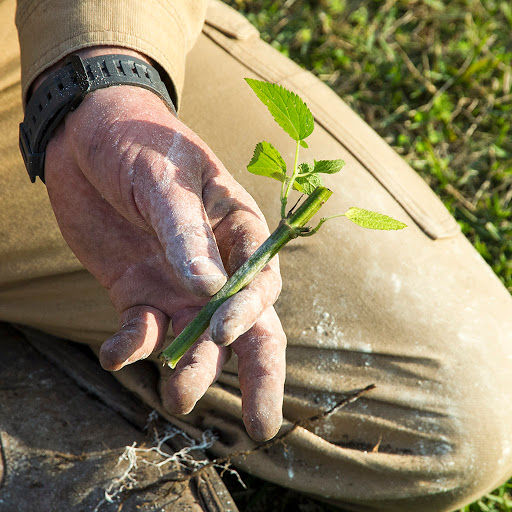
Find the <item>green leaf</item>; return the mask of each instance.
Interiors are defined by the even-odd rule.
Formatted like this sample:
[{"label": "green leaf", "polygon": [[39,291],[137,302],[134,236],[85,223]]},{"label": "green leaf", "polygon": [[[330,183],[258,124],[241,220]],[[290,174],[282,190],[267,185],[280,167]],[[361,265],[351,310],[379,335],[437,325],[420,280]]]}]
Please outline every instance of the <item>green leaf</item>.
[{"label": "green leaf", "polygon": [[306,176],[301,176],[296,178],[293,187],[300,192],[309,195],[313,192],[316,187],[323,185],[321,178],[317,175],[313,173],[314,169],[313,165],[305,162],[299,165],[299,174],[306,174]]},{"label": "green leaf", "polygon": [[[309,195],[319,186],[323,185],[321,178],[316,174],[311,173],[306,176],[297,177],[294,183],[294,188],[299,191],[305,194]],[[308,166],[312,168],[311,164],[300,164],[301,172],[307,172],[303,166]]]},{"label": "green leaf", "polygon": [[336,160],[323,160],[317,161],[315,160],[314,164],[314,168],[313,172],[318,173],[322,173],[333,174],[339,172],[345,164],[344,160],[338,159]]},{"label": "green leaf", "polygon": [[406,228],[406,224],[385,215],[371,211],[355,207],[351,207],[345,214],[348,219],[359,226],[369,229],[386,230],[396,230]]},{"label": "green leaf", "polygon": [[314,171],[314,167],[312,164],[305,162],[300,164],[299,165],[299,173],[304,174],[311,173]]},{"label": "green leaf", "polygon": [[297,177],[294,183],[294,188],[299,191],[303,193],[308,195],[312,194],[315,189],[319,186],[322,186],[323,184],[320,177],[315,174],[311,174],[305,177]]},{"label": "green leaf", "polygon": [[314,120],[312,114],[307,106],[299,96],[279,85],[267,82],[246,78],[246,81],[256,94],[261,101],[266,105],[269,111],[276,121],[290,137],[296,141],[300,141],[306,138],[313,132],[314,126]]},{"label": "green leaf", "polygon": [[300,143],[301,146],[307,149],[309,147],[307,143],[303,140],[301,140]]},{"label": "green leaf", "polygon": [[251,173],[258,175],[270,177],[279,181],[282,182],[286,179],[286,165],[278,150],[275,148],[268,142],[263,141],[256,145],[253,156],[247,168]]}]

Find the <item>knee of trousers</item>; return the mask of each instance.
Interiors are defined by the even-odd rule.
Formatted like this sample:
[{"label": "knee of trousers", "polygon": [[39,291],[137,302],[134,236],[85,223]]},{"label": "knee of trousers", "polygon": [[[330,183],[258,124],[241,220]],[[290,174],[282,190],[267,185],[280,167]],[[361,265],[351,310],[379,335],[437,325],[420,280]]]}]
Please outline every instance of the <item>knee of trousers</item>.
[{"label": "knee of trousers", "polygon": [[[373,275],[357,264],[357,255],[341,249],[327,261],[327,268],[338,268],[340,283],[329,283],[329,276],[319,277],[320,285],[306,310],[301,305],[311,290],[297,285],[292,295],[286,295],[288,264],[282,259],[285,288],[278,307],[289,341],[285,417],[293,421],[327,409],[353,390],[375,383],[375,389],[333,415],[325,425],[315,425],[313,439],[322,456],[292,448],[309,465],[319,466],[330,484],[315,483],[308,477],[312,492],[321,496],[330,495],[337,503],[361,506],[361,510],[450,512],[490,491],[512,475],[512,383],[510,368],[512,357],[512,302],[506,291],[461,235],[445,241],[425,241],[413,263],[404,252],[398,269],[392,265]],[[320,259],[315,248],[310,248],[312,261]],[[414,270],[407,278],[404,266],[414,266]]]},{"label": "knee of trousers", "polygon": [[[451,385],[446,385],[446,395],[438,400],[446,406],[445,416],[427,414],[425,410],[417,411],[418,419],[415,426],[410,426],[412,435],[416,438],[403,453],[393,453],[393,449],[385,446],[383,454],[372,453],[365,467],[374,469],[375,475],[370,475],[362,494],[348,504],[354,504],[356,509],[401,512],[451,512],[471,503],[500,485],[512,475],[512,430],[510,426],[510,390],[507,397],[501,396],[496,382],[489,384],[493,377],[481,375],[467,375],[463,381],[457,371]],[[408,422],[398,420],[396,427],[400,430],[407,429]],[[339,465],[339,479],[344,478],[344,467]]]},{"label": "knee of trousers", "polygon": [[[377,210],[405,221],[409,227],[401,233],[374,233],[349,225],[326,224],[313,239],[296,241],[279,254],[284,284],[277,308],[289,340],[287,379],[284,414],[291,422],[326,408],[351,391],[375,382],[376,390],[339,412],[326,427],[303,433],[289,440],[287,453],[275,453],[272,464],[248,462],[245,469],[284,485],[367,510],[451,510],[500,483],[511,469],[510,433],[511,388],[508,367],[512,357],[512,304],[509,294],[462,235],[442,204],[408,166],[338,98],[326,90],[314,78],[274,53],[260,41],[230,41],[210,27],[189,57],[182,116],[211,146],[227,167],[254,196],[272,226],[278,222],[279,196],[274,182],[249,175],[244,169],[257,142],[269,139],[287,159],[293,156],[287,139],[244,84],[244,76],[277,81],[297,92],[313,111],[317,125],[304,159],[343,158],[348,163],[341,176],[326,178],[334,194],[322,210],[322,216],[339,213],[354,205]],[[214,424],[222,431],[222,420],[211,411],[222,407],[222,400],[209,395],[205,400],[199,425]],[[234,361],[220,378],[224,386],[236,385]]]},{"label": "knee of trousers", "polygon": [[[291,421],[308,417],[327,409],[352,391],[374,382],[377,387],[323,421],[309,425],[308,429],[286,439],[283,447],[275,450],[265,464],[247,460],[247,470],[286,486],[324,498],[349,510],[403,512],[450,512],[475,500],[496,487],[512,475],[512,435],[511,420],[512,392],[505,369],[500,371],[495,362],[485,363],[478,352],[468,350],[458,358],[451,357],[450,351],[422,359],[356,352],[342,351],[336,373],[345,384],[335,384],[334,373],[319,371],[321,375],[298,384],[296,356],[296,347],[292,346],[284,408],[285,418]],[[310,354],[309,360],[319,367],[322,359]],[[455,345],[457,341],[447,336],[443,342]],[[481,343],[488,341],[482,333]],[[339,357],[331,352],[330,359]]]}]

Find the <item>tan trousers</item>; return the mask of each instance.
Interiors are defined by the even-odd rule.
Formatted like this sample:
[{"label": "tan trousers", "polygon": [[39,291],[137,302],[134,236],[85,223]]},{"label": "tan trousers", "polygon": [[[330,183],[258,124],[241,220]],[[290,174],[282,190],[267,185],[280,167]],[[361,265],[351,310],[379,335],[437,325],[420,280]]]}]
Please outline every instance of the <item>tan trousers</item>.
[{"label": "tan trousers", "polygon": [[[458,226],[432,192],[394,152],[326,86],[265,44],[236,12],[211,12],[199,41],[189,57],[180,115],[212,148],[233,174],[255,197],[273,230],[279,219],[278,183],[250,175],[245,169],[257,141],[270,140],[289,161],[293,155],[293,145],[242,80],[246,76],[279,82],[303,97],[315,115],[316,127],[304,159],[343,158],[348,163],[341,174],[327,180],[335,195],[324,208],[326,215],[341,212],[353,205],[381,211],[408,223],[408,229],[395,233],[366,231],[341,220],[330,222],[312,239],[297,239],[281,252],[284,289],[276,306],[288,337],[286,396],[284,404],[285,424],[327,409],[347,394],[373,383],[376,389],[309,430],[300,429],[287,438],[286,444],[235,461],[244,470],[287,487],[313,494],[353,510],[400,511],[450,511],[482,495],[512,475],[512,300],[503,286],[459,231]],[[97,346],[115,330],[118,319],[105,294],[70,252],[60,235],[42,183],[30,184],[18,152],[17,126],[21,118],[18,52],[14,27],[0,36],[3,54],[0,59],[0,320],[32,326],[59,336]],[[230,362],[221,377],[190,415],[171,419],[194,434],[210,427],[221,434],[213,451],[217,456],[254,446],[243,429],[235,360]],[[148,385],[135,365],[117,375],[161,411],[157,388]]]}]

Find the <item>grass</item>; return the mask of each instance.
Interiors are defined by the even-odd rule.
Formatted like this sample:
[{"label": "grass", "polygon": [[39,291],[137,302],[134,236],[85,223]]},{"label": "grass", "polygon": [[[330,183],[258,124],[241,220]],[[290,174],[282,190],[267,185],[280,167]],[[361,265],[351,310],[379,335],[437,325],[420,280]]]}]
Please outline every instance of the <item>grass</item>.
[{"label": "grass", "polygon": [[[357,112],[427,181],[459,223],[464,233],[512,293],[512,38],[512,6],[508,0],[291,0],[283,1],[257,0],[224,0],[244,14],[260,31],[265,40],[326,82]],[[267,510],[329,510],[304,498],[266,483],[255,484],[251,476],[252,486],[238,496],[241,510],[252,512]],[[512,479],[493,493],[464,508],[461,512],[495,512],[512,511]],[[269,494],[285,500],[275,508],[258,508]]]}]

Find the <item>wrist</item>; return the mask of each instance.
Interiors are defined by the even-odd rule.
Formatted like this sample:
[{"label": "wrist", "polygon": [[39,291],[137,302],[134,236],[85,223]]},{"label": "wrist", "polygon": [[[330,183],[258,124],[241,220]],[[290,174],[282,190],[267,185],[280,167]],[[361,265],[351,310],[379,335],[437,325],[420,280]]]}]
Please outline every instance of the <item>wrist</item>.
[{"label": "wrist", "polygon": [[154,66],[154,62],[145,55],[129,48],[119,46],[103,45],[98,45],[92,47],[82,48],[72,52],[45,70],[36,77],[30,86],[27,97],[27,102],[38,87],[43,83],[45,79],[58,69],[62,68],[72,54],[80,56],[83,59],[104,55],[108,55],[121,54],[138,58],[153,66]]},{"label": "wrist", "polygon": [[24,120],[20,127],[20,149],[32,182],[38,175],[44,182],[44,161],[46,145],[65,116],[79,106],[87,94],[100,89],[124,85],[141,87],[152,91],[167,105],[168,109],[176,115],[174,104],[167,87],[161,79],[157,70],[150,65],[147,58],[141,59],[136,56],[137,52],[117,54],[119,47],[108,47],[107,52],[101,47],[93,47],[67,57],[67,62],[61,62],[59,69],[49,69],[40,76],[33,93],[26,107]]}]

